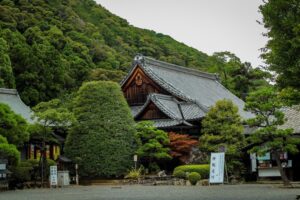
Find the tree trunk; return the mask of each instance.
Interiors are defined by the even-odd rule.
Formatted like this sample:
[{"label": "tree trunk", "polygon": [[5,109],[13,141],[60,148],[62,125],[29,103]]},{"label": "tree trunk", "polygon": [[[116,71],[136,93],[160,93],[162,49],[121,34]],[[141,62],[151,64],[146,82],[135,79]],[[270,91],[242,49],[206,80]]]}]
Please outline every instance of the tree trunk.
[{"label": "tree trunk", "polygon": [[275,151],[274,153],[277,165],[282,179],[284,186],[292,186],[289,180],[288,179],[284,169],[283,168],[281,164],[280,157],[280,155],[278,151]]}]

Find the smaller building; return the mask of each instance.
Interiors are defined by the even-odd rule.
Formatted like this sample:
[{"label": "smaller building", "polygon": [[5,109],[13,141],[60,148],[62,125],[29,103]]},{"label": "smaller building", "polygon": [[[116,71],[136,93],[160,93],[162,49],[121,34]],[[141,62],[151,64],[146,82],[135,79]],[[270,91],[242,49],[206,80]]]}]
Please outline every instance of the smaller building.
[{"label": "smaller building", "polygon": [[[13,89],[0,88],[0,103],[3,103],[8,105],[15,113],[20,115],[30,124],[34,124],[36,120],[32,119],[33,112],[29,106],[28,106],[23,102],[18,94],[17,90]],[[37,138],[31,138],[29,142],[24,144],[24,145],[23,149],[20,149],[21,153],[21,160],[30,159],[40,159],[41,153],[41,140]],[[54,133],[53,132],[53,137],[57,142],[51,141],[53,142],[47,142],[46,149],[47,147],[46,153],[46,157],[53,160],[57,160],[61,152],[61,145],[64,141],[64,139],[58,135]]]},{"label": "smaller building", "polygon": [[[281,177],[274,157],[271,153],[267,153],[263,156],[256,156],[256,154],[251,154],[250,157],[251,172],[257,175],[258,178],[272,178]],[[282,152],[280,158],[283,166],[286,172],[289,179],[295,181],[300,181],[300,153],[294,155],[286,152]],[[282,108],[282,111],[285,115],[286,121],[283,125],[278,128],[282,129],[287,129],[292,128],[294,131],[294,137],[300,138],[300,106],[294,106],[292,107],[288,107]],[[300,144],[298,148],[300,151]],[[252,134],[249,131],[248,134]]]}]

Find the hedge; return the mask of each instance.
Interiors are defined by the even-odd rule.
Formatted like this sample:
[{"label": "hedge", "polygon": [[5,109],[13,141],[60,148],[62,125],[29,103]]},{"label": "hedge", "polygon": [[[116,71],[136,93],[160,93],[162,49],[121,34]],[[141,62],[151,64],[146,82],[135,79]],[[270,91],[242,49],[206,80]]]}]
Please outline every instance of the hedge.
[{"label": "hedge", "polygon": [[183,165],[179,166],[174,169],[173,175],[177,173],[177,171],[181,170],[181,171],[190,173],[192,172],[196,172],[200,174],[202,178],[207,179],[209,176],[209,165],[207,164],[201,164],[197,165]]}]

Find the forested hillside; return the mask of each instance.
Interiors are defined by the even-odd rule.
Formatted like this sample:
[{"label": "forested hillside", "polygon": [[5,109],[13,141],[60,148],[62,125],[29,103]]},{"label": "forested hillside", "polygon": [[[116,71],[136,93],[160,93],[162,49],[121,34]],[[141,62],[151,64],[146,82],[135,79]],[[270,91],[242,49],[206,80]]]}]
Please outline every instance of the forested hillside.
[{"label": "forested hillside", "polygon": [[139,53],[165,61],[214,73],[219,73],[223,82],[229,89],[242,98],[251,91],[268,83],[263,79],[267,74],[258,69],[254,69],[247,63],[243,63],[234,55],[227,52],[210,56],[176,41],[170,37],[153,31],[137,28],[129,25],[127,21],[111,13],[91,0],[0,0],[0,87],[17,88],[23,100],[30,105],[34,105],[41,101],[46,101],[77,89],[84,80],[120,80],[130,66],[134,55]]}]

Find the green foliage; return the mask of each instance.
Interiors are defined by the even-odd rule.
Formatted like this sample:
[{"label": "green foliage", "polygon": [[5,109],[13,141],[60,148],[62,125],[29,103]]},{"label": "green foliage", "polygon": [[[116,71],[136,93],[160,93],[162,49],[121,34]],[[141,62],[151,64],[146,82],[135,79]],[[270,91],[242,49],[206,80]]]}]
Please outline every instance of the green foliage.
[{"label": "green foliage", "polygon": [[268,78],[271,78],[271,74],[259,68],[253,68],[249,62],[242,63],[241,61],[237,56],[232,53],[228,52],[217,52],[210,58],[211,66],[208,71],[211,72],[220,74],[221,81],[223,85],[239,97],[245,100],[246,96],[251,92],[256,90],[259,88],[264,87],[269,85],[267,81]]},{"label": "green foliage", "polygon": [[262,55],[263,57],[269,65],[269,69],[275,71],[278,75],[276,82],[281,88],[288,87],[288,86],[300,90],[300,83],[299,78],[300,70],[299,66],[300,60],[300,26],[299,28],[300,19],[299,15],[300,9],[298,0],[270,0],[260,6],[260,11],[263,16],[263,23],[268,32],[266,34],[269,39],[265,51]]},{"label": "green foliage", "polygon": [[229,100],[224,99],[216,102],[215,106],[211,107],[206,116],[202,122],[202,128],[201,130],[203,135],[199,138],[200,144],[200,149],[204,152],[208,153],[214,152],[218,152],[221,147],[226,147],[226,161],[228,166],[228,170],[229,174],[240,173],[240,171],[242,164],[240,161],[241,153],[241,149],[244,145],[245,141],[243,133],[243,126],[241,120],[241,118],[238,113],[238,108]]},{"label": "green foliage", "polygon": [[251,152],[256,152],[259,154],[263,154],[274,151],[277,152],[283,152],[298,153],[297,143],[300,143],[298,139],[292,137],[293,131],[292,129],[280,129],[277,127],[285,123],[284,113],[280,109],[283,105],[283,104],[278,97],[278,93],[272,88],[265,88],[258,91],[252,93],[247,99],[245,109],[254,113],[256,117],[248,120],[248,124],[253,127],[260,127],[250,136],[249,140],[256,145],[251,150]]},{"label": "green foliage", "polygon": [[136,180],[140,178],[142,174],[141,175],[142,169],[143,168],[138,168],[140,169],[131,169],[127,175],[124,177],[127,179],[132,179]]},{"label": "green foliage", "polygon": [[279,92],[278,97],[282,103],[286,106],[291,106],[299,103],[300,101],[300,91],[297,89],[290,87],[288,87],[283,89]]},{"label": "green foliage", "polygon": [[65,149],[66,155],[79,164],[79,169],[81,176],[86,176],[93,177],[97,176],[102,177],[114,177],[124,175],[134,162],[132,160],[135,149],[134,140],[134,122],[129,108],[121,90],[119,85],[113,82],[99,81],[85,83],[79,90],[75,98],[73,111],[78,123],[73,126],[67,138]]},{"label": "green foliage", "polygon": [[210,168],[208,164],[201,164],[197,165],[182,165],[175,168],[173,174],[177,173],[179,171],[184,171],[182,172],[186,173],[196,172],[201,175],[201,177],[206,178],[210,177],[209,176],[209,170]]},{"label": "green foliage", "polygon": [[[37,181],[40,177],[39,171],[40,169],[39,164],[39,160],[26,160],[22,161],[16,166],[11,169],[12,173],[12,176],[10,181],[16,183],[23,183],[29,181]],[[56,165],[56,162],[52,160],[48,159],[47,158],[46,176],[50,175],[49,174],[50,166]]]},{"label": "green foliage", "polygon": [[13,168],[12,169],[12,179],[11,181],[18,183],[22,183],[28,181],[30,181],[34,179],[34,177],[37,177],[38,166],[38,160],[28,160],[24,161],[21,161],[18,165]]},{"label": "green foliage", "polygon": [[[169,36],[130,26],[127,21],[111,13],[91,0],[45,1],[23,1],[1,0],[0,5],[0,36],[1,40],[0,51],[0,76],[6,78],[0,81],[0,85],[7,87],[14,87],[14,78],[16,87],[25,103],[32,106],[44,101],[48,101],[54,98],[58,98],[67,91],[76,91],[85,80],[111,80],[116,81],[120,80],[123,73],[119,71],[127,72],[133,58],[138,52],[164,61],[195,68],[206,71],[211,71],[222,74],[221,68],[227,64],[222,62],[219,68],[214,69],[210,66],[215,66],[215,61],[205,54],[182,43],[176,41]],[[246,79],[250,78],[242,73],[240,78]],[[238,88],[236,94],[246,92]],[[104,72],[100,69],[113,70]],[[228,87],[235,92],[235,87]],[[236,74],[230,74],[233,78]],[[5,72],[6,76],[1,76]]]},{"label": "green foliage", "polygon": [[186,177],[186,173],[184,171],[180,170],[174,170],[173,175],[174,177],[179,178],[185,179]]},{"label": "green foliage", "polygon": [[153,161],[166,160],[168,160],[172,158],[169,153],[170,149],[166,146],[168,146],[170,142],[167,133],[154,127],[152,122],[148,121],[145,121],[141,122],[136,125],[136,129],[137,131],[135,135],[136,141],[137,139],[138,148],[136,152],[141,158],[145,160],[149,163],[149,167],[153,168]]},{"label": "green foliage", "polygon": [[191,185],[196,185],[199,180],[201,180],[201,177],[199,173],[195,172],[191,172],[188,176],[188,180],[190,181]]},{"label": "green foliage", "polygon": [[58,99],[52,99],[51,101],[47,102],[42,102],[37,105],[33,107],[34,115],[34,119],[36,119],[39,124],[41,124],[46,127],[66,127],[70,126],[75,122],[75,118],[73,114],[66,108],[64,106],[60,100]]},{"label": "green foliage", "polygon": [[12,111],[8,105],[1,103],[0,104],[0,135],[5,136],[8,142],[8,143],[13,144],[19,147],[23,145],[25,141],[26,142],[27,142],[29,138],[29,134],[27,130],[28,128],[27,122],[20,115],[16,114]]},{"label": "green foliage", "polygon": [[295,153],[299,152],[297,145],[300,144],[300,139],[293,137],[293,129],[281,129],[277,126],[283,125],[285,121],[284,114],[280,109],[283,104],[278,96],[278,93],[272,88],[265,88],[252,93],[247,99],[245,110],[253,112],[256,116],[248,121],[249,126],[257,127],[256,131],[250,135],[249,140],[253,146],[248,152],[253,152],[259,155],[263,155],[267,152],[271,152],[275,156],[276,162],[280,172],[284,184],[289,185],[289,182],[283,169],[281,165],[279,153],[284,152]]},{"label": "green foliage", "polygon": [[92,81],[101,81],[99,80],[106,81],[113,81],[119,83],[126,75],[126,73],[122,71],[118,70],[110,70],[98,68],[93,70],[92,69],[89,79]]},{"label": "green foliage", "polygon": [[8,159],[9,163],[9,165],[17,165],[19,163],[20,157],[20,153],[17,149],[15,145],[11,144],[8,144],[7,139],[4,137],[0,135],[0,158],[3,158]]},{"label": "green foliage", "polygon": [[10,58],[8,52],[8,46],[6,42],[3,38],[0,37],[0,87],[7,88],[15,88],[15,81],[12,69]]},{"label": "green foliage", "polygon": [[61,101],[57,99],[54,99],[48,102],[42,102],[32,108],[34,112],[33,118],[34,120],[35,118],[36,122],[35,124],[30,126],[29,130],[31,134],[31,138],[38,139],[46,141],[55,141],[51,134],[53,131],[53,127],[67,130],[76,120],[72,112],[71,112],[66,108],[65,107]]}]

